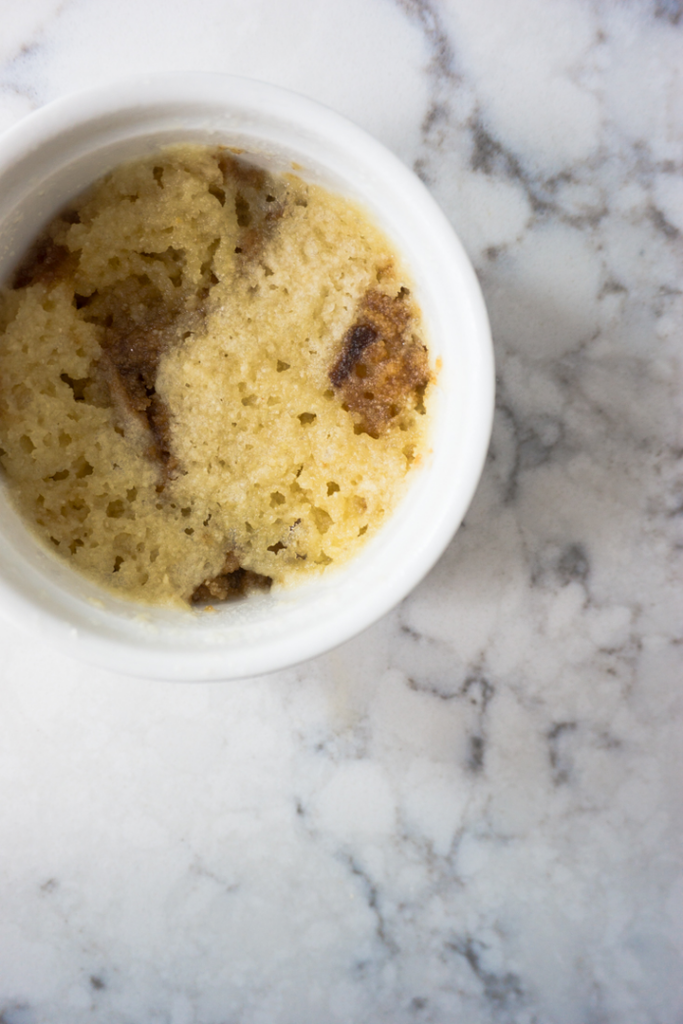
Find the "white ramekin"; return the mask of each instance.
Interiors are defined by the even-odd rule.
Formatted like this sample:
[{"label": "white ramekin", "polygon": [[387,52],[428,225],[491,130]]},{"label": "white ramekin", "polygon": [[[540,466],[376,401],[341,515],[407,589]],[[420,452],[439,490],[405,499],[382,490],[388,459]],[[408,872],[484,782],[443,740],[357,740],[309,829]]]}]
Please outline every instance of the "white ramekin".
[{"label": "white ramekin", "polygon": [[61,99],[37,111],[5,133],[0,144],[0,281],[6,277],[38,232],[64,204],[114,165],[182,140],[237,146],[276,170],[296,166],[300,175],[359,200],[383,228],[410,265],[433,356],[439,367],[432,417],[431,451],[423,466],[413,471],[410,489],[390,520],[353,560],[313,583],[225,605],[215,614],[141,607],[110,596],[79,576],[41,546],[0,492],[0,613],[34,636],[46,639],[72,655],[125,674],[173,680],[229,679],[268,672],[315,656],[360,632],[403,599],[439,558],[464,516],[478,482],[489,441],[493,408],[493,355],[487,318],[476,276],[452,228],[422,183],[383,146],[339,115],[306,98],[263,83],[223,75],[180,73],[141,77]]}]

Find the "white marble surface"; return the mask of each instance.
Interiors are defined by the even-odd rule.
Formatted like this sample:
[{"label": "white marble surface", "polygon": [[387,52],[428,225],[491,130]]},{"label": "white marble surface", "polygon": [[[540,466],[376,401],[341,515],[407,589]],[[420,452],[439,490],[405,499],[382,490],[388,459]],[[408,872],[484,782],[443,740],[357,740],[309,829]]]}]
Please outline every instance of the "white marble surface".
[{"label": "white marble surface", "polygon": [[0,127],[59,95],[127,71],[191,68],[239,73],[276,82],[323,100],[370,130],[423,176],[463,239],[480,276],[492,318],[499,370],[498,409],[489,461],[465,525],[431,575],[399,609],[363,636],[324,658],[276,676],[231,684],[163,685],[92,671],[0,626],[0,1022],[6,1024],[679,1024],[683,1019],[683,679],[681,350],[683,245],[683,4],[678,0],[205,0],[201,5],[172,0],[4,0],[0,38]]}]

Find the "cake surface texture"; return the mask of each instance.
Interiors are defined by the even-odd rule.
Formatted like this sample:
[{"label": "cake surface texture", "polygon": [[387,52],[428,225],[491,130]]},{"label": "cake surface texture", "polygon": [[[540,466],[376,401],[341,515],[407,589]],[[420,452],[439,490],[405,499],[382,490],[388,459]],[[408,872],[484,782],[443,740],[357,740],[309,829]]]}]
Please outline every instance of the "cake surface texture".
[{"label": "cake surface texture", "polygon": [[118,167],[58,215],[24,258],[0,295],[0,459],[13,504],[48,547],[93,581],[132,601],[165,605],[212,604],[252,590],[291,585],[346,562],[386,520],[405,491],[408,475],[427,453],[429,408],[434,374],[408,272],[384,235],[357,204],[290,175],[273,175],[226,149],[185,145]]}]

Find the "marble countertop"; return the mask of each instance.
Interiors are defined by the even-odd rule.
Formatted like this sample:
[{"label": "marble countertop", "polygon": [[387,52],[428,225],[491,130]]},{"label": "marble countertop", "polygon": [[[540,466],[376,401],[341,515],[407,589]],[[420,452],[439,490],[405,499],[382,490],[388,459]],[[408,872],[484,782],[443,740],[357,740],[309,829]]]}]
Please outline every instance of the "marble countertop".
[{"label": "marble countertop", "polygon": [[29,0],[4,7],[0,49],[0,128],[56,97],[125,72],[176,68],[232,72],[278,83],[319,99],[361,124],[417,170],[453,222],[478,272],[490,313],[498,363],[498,405],[489,460],[466,522],[433,572],[402,605],[368,632],[325,657],[277,675],[237,683],[169,685],[92,670],[0,625],[0,1022],[8,1024],[673,1024],[683,1021],[683,435],[681,429],[683,285],[683,11],[681,0],[305,0],[206,0],[202,5],[170,0]]}]

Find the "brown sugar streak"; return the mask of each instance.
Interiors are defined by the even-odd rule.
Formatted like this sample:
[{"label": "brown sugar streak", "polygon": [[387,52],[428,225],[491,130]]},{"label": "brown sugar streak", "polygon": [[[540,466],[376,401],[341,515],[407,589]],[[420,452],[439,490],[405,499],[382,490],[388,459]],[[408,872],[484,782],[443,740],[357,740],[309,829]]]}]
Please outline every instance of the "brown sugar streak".
[{"label": "brown sugar streak", "polygon": [[160,357],[176,339],[175,317],[171,311],[160,309],[148,315],[146,322],[135,324],[126,318],[118,317],[118,323],[105,329],[102,347],[103,353],[99,363],[99,369],[108,387],[113,406],[125,406],[150,430],[150,456],[161,464],[165,476],[173,474],[178,465],[171,452],[170,421],[168,410],[154,390]]},{"label": "brown sugar streak", "polygon": [[49,235],[45,235],[34,244],[24,258],[15,273],[12,285],[13,289],[21,289],[37,283],[50,284],[63,277],[67,277],[76,264],[76,259],[66,246],[56,244]]},{"label": "brown sugar streak", "polygon": [[415,338],[412,332],[413,313],[407,300],[408,292],[402,288],[395,298],[377,290],[368,291],[360,304],[357,320],[343,337],[341,353],[329,373],[330,380],[341,395],[346,407],[358,416],[360,428],[374,437],[379,437],[396,417],[408,407],[419,407],[425,387],[431,380],[426,347]]},{"label": "brown sugar streak", "polygon": [[243,262],[254,260],[263,249],[278,222],[284,213],[285,205],[282,187],[263,169],[238,159],[224,151],[219,155],[218,164],[226,184],[233,182],[237,187],[235,202],[238,226],[242,229],[236,251],[241,257]]},{"label": "brown sugar streak", "polygon": [[203,581],[194,591],[190,600],[193,605],[206,603],[215,600],[220,602],[240,597],[255,590],[269,590],[272,584],[272,578],[242,568],[237,557],[233,552],[228,552],[222,571],[217,576]]}]

